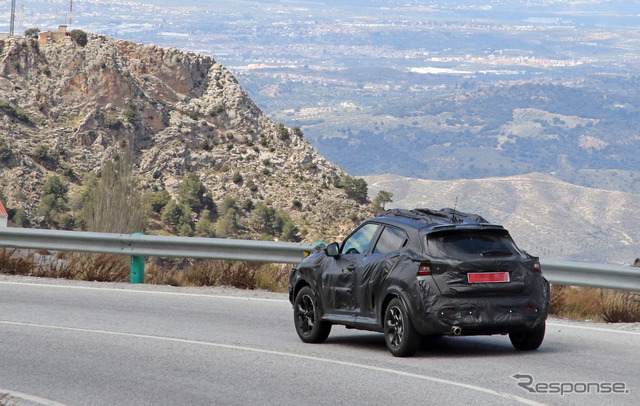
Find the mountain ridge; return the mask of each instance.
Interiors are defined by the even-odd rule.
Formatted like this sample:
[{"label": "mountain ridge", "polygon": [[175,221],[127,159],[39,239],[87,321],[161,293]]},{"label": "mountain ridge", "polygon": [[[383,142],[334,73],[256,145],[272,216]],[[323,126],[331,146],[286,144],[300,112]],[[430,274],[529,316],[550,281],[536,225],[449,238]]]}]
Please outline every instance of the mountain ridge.
[{"label": "mountain ridge", "polygon": [[640,197],[636,194],[589,188],[570,184],[559,180],[550,175],[539,173],[532,173],[524,175],[478,179],[464,179],[448,181],[426,180],[390,175],[379,175],[363,177],[369,184],[371,196],[381,190],[393,192],[393,203],[387,204],[387,208],[402,208],[425,207],[437,209],[444,207],[455,207],[462,211],[478,213],[492,222],[504,225],[509,230],[519,246],[534,255],[551,258],[589,262],[611,263],[629,265],[640,255],[640,221],[636,215],[640,210]]},{"label": "mountain ridge", "polygon": [[105,163],[132,150],[134,157],[134,175],[143,190],[168,190],[174,198],[180,183],[189,172],[195,172],[217,203],[229,195],[239,203],[248,199],[259,201],[291,215],[300,227],[302,238],[318,239],[343,234],[352,222],[346,218],[361,219],[366,215],[366,206],[348,197],[346,191],[335,186],[333,181],[347,175],[344,171],[318,154],[298,130],[294,131],[272,121],[255,105],[230,72],[210,56],[174,49],[114,40],[106,36],[88,33],[87,45],[82,46],[67,38],[41,46],[36,40],[12,38],[0,41],[0,130],[6,153],[0,162],[0,185],[7,196],[9,206],[23,209],[34,220],[43,185],[51,176],[60,175],[69,180],[71,193],[79,193],[82,177],[88,173],[98,174]]}]

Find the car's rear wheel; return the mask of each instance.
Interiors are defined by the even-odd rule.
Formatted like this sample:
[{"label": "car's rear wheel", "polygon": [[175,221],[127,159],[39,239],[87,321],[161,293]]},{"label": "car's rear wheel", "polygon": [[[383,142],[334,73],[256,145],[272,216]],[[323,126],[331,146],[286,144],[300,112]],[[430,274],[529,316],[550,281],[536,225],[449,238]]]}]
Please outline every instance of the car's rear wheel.
[{"label": "car's rear wheel", "polygon": [[385,311],[384,322],[384,332],[386,344],[391,353],[395,356],[400,357],[412,356],[417,350],[421,340],[420,336],[414,328],[404,304],[399,298],[395,298],[390,301]]},{"label": "car's rear wheel", "polygon": [[302,341],[309,343],[320,343],[325,341],[329,335],[331,330],[331,323],[320,320],[320,316],[318,306],[318,301],[314,292],[310,287],[306,286],[299,291],[296,297],[294,304],[294,320],[296,331]]},{"label": "car's rear wheel", "polygon": [[530,351],[535,350],[540,347],[540,346],[543,341],[545,333],[545,323],[543,323],[536,328],[529,330],[520,330],[509,333],[509,337],[512,344],[516,349],[524,351]]}]

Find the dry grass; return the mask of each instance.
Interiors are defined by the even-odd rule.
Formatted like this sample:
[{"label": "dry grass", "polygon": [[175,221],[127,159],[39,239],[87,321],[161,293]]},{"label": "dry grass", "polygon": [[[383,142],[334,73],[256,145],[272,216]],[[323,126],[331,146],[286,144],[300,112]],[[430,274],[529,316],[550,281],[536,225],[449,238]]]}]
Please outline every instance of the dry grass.
[{"label": "dry grass", "polygon": [[24,255],[19,251],[15,249],[8,249],[4,248],[0,250],[0,272],[11,275],[28,275],[35,266],[33,259],[33,253],[28,253]]},{"label": "dry grass", "polygon": [[617,323],[621,322],[625,323],[640,322],[640,296],[637,292],[615,291],[609,291],[607,292],[603,292],[601,300],[602,306],[601,313],[603,318],[606,322]]},{"label": "dry grass", "polygon": [[[289,266],[280,264],[265,264],[253,262],[236,262],[207,260],[149,259],[145,268],[145,283],[178,286],[228,286],[244,289],[264,289],[279,292],[286,292],[288,287]],[[130,270],[129,257],[120,255],[60,252],[53,254],[47,251],[10,250],[0,249],[0,273],[31,276],[96,281],[124,282],[130,280]]]},{"label": "dry grass", "polygon": [[640,322],[640,297],[637,292],[631,292],[592,288],[564,286],[551,286],[551,302],[549,312],[559,317],[577,320],[588,320],[610,322]]},{"label": "dry grass", "polygon": [[229,286],[244,289],[262,289],[277,292],[284,292],[288,291],[289,266],[281,264],[264,264],[253,262],[236,262],[209,260],[199,260],[188,263],[166,264],[152,263],[145,268],[145,282],[152,284],[164,284],[174,286]]}]

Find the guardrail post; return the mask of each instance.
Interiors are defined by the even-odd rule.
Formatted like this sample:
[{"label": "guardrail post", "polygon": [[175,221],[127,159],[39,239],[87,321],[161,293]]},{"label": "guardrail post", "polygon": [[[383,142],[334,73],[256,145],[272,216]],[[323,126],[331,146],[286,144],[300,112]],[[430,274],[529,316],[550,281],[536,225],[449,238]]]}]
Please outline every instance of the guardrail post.
[{"label": "guardrail post", "polygon": [[[130,280],[131,284],[144,284],[144,272],[145,256],[131,256],[130,267]],[[144,235],[141,233],[135,233],[132,235]]]}]

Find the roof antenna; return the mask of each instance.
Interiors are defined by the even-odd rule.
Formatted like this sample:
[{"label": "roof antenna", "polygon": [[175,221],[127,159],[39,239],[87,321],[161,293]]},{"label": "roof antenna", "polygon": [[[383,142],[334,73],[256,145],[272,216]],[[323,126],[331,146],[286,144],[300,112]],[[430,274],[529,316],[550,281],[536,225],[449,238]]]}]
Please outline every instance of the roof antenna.
[{"label": "roof antenna", "polygon": [[457,205],[458,197],[457,195],[455,200],[454,207],[454,208],[451,220],[453,221],[451,222],[458,222],[458,218],[457,220],[456,215]]}]

